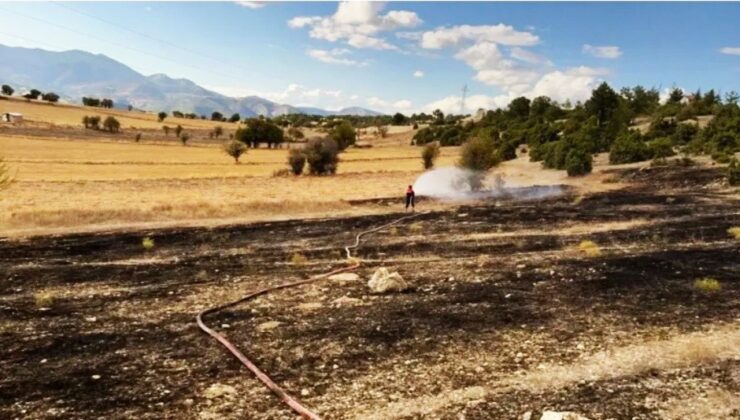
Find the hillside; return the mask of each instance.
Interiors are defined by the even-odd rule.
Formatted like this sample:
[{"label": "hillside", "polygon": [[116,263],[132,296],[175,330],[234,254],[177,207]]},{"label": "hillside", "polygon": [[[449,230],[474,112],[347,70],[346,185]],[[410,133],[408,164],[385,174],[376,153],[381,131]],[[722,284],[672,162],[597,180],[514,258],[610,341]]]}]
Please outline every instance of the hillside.
[{"label": "hillside", "polygon": [[103,55],[77,50],[58,52],[0,45],[0,82],[10,84],[20,93],[33,88],[43,91],[53,91],[61,95],[67,102],[80,103],[83,96],[112,98],[117,107],[133,106],[142,110],[171,112],[177,110],[187,113],[193,112],[200,115],[210,115],[214,110],[227,114],[238,113],[243,117],[250,117],[259,115],[276,116],[292,113],[303,113],[325,115],[349,114],[358,115],[381,115],[375,111],[354,107],[333,111],[316,108],[302,108],[284,104],[279,104],[257,96],[234,98],[208,90],[187,79],[174,79],[164,74],[142,75],[124,64]]}]

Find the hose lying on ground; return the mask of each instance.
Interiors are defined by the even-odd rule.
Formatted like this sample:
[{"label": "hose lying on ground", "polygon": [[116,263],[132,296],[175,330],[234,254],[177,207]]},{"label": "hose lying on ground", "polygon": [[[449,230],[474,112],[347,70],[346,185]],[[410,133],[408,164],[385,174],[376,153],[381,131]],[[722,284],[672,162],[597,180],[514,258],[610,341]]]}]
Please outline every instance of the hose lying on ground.
[{"label": "hose lying on ground", "polygon": [[[261,381],[293,410],[306,419],[319,420],[319,416],[304,406],[284,390],[260,369],[235,346],[222,335],[207,326],[203,320],[204,316],[232,307],[256,297],[274,291],[303,285],[327,278],[332,275],[357,269],[361,265],[358,259],[352,265],[333,270],[329,272],[312,276],[307,279],[265,288],[250,293],[236,300],[206,309],[197,314],[196,320],[200,329],[218,341],[248,368]],[[351,250],[359,247],[361,237],[367,234],[379,231],[405,220],[415,217],[420,213],[414,213],[377,227],[356,234],[354,245],[345,246],[347,258],[351,260]]]}]

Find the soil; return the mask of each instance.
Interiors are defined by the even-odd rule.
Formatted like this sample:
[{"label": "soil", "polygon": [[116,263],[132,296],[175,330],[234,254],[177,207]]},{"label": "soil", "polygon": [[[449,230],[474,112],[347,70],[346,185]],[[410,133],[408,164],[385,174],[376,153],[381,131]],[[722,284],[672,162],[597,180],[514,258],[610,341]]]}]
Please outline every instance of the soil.
[{"label": "soil", "polygon": [[[664,419],[667,405],[713,392],[740,393],[740,357],[704,359],[696,365],[630,370],[631,374],[579,380],[548,390],[524,382],[502,387],[505,379],[553,365],[578,365],[588,354],[718,328],[737,328],[740,304],[740,243],[727,230],[740,224],[740,200],[736,192],[725,187],[719,169],[666,167],[616,172],[612,175],[629,183],[625,188],[581,197],[569,193],[544,200],[489,200],[421,214],[385,231],[366,236],[356,253],[363,261],[358,282],[325,281],[273,293],[207,317],[206,322],[223,333],[288,391],[328,419],[364,417],[472,419],[515,419],[530,410],[536,419],[543,410],[575,411],[593,419]],[[199,310],[235,299],[249,291],[307,277],[345,264],[342,247],[353,242],[356,233],[399,218],[399,213],[337,219],[316,219],[205,228],[188,228],[39,237],[0,241],[0,418],[215,418],[288,419],[296,417],[225,350],[197,328],[194,318]],[[365,282],[381,265],[399,273],[415,286],[409,292],[371,295]],[[719,280],[721,291],[696,290],[694,280],[709,277]],[[598,249],[590,257],[577,248],[583,240],[593,241]],[[145,236],[155,241],[151,250],[141,245]]]}]

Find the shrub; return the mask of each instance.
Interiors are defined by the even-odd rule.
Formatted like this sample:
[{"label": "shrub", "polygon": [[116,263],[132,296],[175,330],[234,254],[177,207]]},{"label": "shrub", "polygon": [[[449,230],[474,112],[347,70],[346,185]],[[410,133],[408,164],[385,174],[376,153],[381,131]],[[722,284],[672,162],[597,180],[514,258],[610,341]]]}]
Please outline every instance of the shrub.
[{"label": "shrub", "polygon": [[541,154],[544,168],[561,169],[565,168],[566,153],[565,140],[560,140],[552,142],[546,143],[537,148],[542,148]]},{"label": "shrub", "polygon": [[734,226],[736,227],[732,227],[727,230],[728,234],[729,234],[735,238],[735,239],[740,240],[740,226]]},{"label": "shrub", "polygon": [[592,171],[592,157],[590,153],[573,147],[569,152],[566,158],[565,166],[568,176],[578,176],[587,174]]},{"label": "shrub", "polygon": [[596,257],[601,255],[601,251],[599,247],[595,242],[588,240],[583,240],[578,246],[579,251],[583,253],[589,257]]},{"label": "shrub", "polygon": [[2,85],[2,94],[8,96],[12,96],[15,90],[10,86],[6,84]]},{"label": "shrub", "polygon": [[647,145],[650,154],[653,159],[664,159],[675,155],[672,142],[670,138],[664,137],[650,141]]},{"label": "shrub", "polygon": [[182,126],[178,124],[175,128],[175,136],[179,138],[183,130],[183,128]]},{"label": "shrub", "polygon": [[155,243],[153,239],[149,237],[146,237],[142,239],[142,247],[146,250],[150,250],[155,247]]},{"label": "shrub", "polygon": [[303,150],[299,149],[290,149],[288,156],[288,163],[291,169],[291,172],[295,175],[301,175],[304,169],[306,161],[306,155]]},{"label": "shrub", "polygon": [[120,123],[116,118],[112,116],[108,116],[103,122],[103,128],[108,131],[112,133],[117,133],[120,129]]},{"label": "shrub", "polygon": [[711,293],[718,292],[721,288],[721,283],[717,280],[713,278],[707,277],[706,278],[702,278],[695,280],[694,284],[694,288],[699,291],[705,293]]},{"label": "shrub", "polygon": [[138,144],[142,138],[142,133],[137,133],[135,136],[135,140]]},{"label": "shrub", "polygon": [[166,126],[162,126],[162,130],[164,131],[166,137],[167,136],[169,135],[170,127],[165,125]]},{"label": "shrub", "polygon": [[423,161],[424,169],[430,169],[434,167],[434,162],[438,157],[440,153],[440,148],[439,144],[435,142],[436,143],[429,143],[423,147],[421,156]]},{"label": "shrub", "polygon": [[335,174],[337,169],[339,160],[339,149],[336,142],[328,137],[323,139],[314,139],[309,141],[305,146],[304,151],[309,168],[310,174],[315,175]]},{"label": "shrub", "polygon": [[35,306],[38,308],[48,308],[52,306],[54,302],[54,295],[50,292],[38,292],[34,294]]},{"label": "shrub", "polygon": [[475,171],[481,172],[486,171],[495,166],[499,163],[494,155],[495,149],[492,141],[481,136],[478,136],[467,141],[463,146],[460,153],[460,159],[457,166]]},{"label": "shrub", "polygon": [[236,139],[253,148],[257,148],[260,142],[264,142],[268,144],[268,148],[279,145],[284,139],[284,134],[282,129],[276,124],[269,120],[258,118],[248,119],[246,127],[236,129],[235,138]]},{"label": "shrub", "polygon": [[347,121],[342,121],[332,129],[330,133],[331,138],[335,141],[340,150],[344,150],[351,145],[354,145],[356,141],[356,133],[354,129],[351,124]]},{"label": "shrub", "polygon": [[632,132],[624,133],[617,138],[610,148],[609,157],[610,164],[620,164],[636,162],[647,160],[650,158],[650,151],[647,146],[638,133]]},{"label": "shrub", "polygon": [[730,162],[728,169],[728,181],[731,186],[736,186],[740,185],[740,162],[736,159],[733,158]]},{"label": "shrub", "polygon": [[299,253],[294,253],[291,257],[290,262],[291,264],[296,265],[302,265],[307,263],[308,261],[307,257]]},{"label": "shrub", "polygon": [[236,140],[232,140],[224,144],[224,152],[228,155],[234,158],[236,164],[239,164],[239,160],[240,156],[246,152],[247,148],[245,144],[241,142]]},{"label": "shrub", "polygon": [[190,138],[190,134],[185,132],[182,132],[179,137],[180,140],[183,146],[185,146],[189,140]]},{"label": "shrub", "polygon": [[59,95],[58,95],[53,92],[48,92],[42,95],[42,99],[49,102],[54,103],[58,102],[59,98],[60,98]]},{"label": "shrub", "polygon": [[167,116],[167,113],[165,112],[160,112],[157,114],[158,120],[158,122],[161,122],[165,120]]}]

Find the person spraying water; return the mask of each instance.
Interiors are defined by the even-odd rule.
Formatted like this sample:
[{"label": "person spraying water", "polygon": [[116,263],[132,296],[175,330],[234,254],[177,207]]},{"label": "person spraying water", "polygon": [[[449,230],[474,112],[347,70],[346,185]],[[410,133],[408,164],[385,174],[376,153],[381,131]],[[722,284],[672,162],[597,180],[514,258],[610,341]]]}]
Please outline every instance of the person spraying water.
[{"label": "person spraying water", "polygon": [[406,192],[405,210],[408,211],[409,207],[410,205],[413,212],[415,209],[415,193],[412,185],[408,185]]}]

